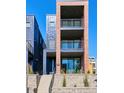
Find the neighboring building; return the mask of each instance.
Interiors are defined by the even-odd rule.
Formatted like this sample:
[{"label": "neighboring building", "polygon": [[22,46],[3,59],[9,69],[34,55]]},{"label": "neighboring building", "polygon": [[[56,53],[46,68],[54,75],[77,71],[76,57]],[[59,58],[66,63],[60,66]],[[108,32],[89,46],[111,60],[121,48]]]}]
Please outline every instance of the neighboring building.
[{"label": "neighboring building", "polygon": [[50,14],[46,16],[46,30],[47,44],[47,48],[50,49],[55,49],[56,44],[55,46],[56,36],[56,15],[54,14]]},{"label": "neighboring building", "polygon": [[58,74],[60,74],[62,70],[63,71],[67,73],[74,73],[83,72],[87,73],[89,64],[88,63],[88,1],[86,0],[57,0],[56,5],[56,15],[47,15],[46,25],[47,41],[47,49],[44,50],[44,73],[47,73],[54,72]]},{"label": "neighboring building", "polygon": [[96,62],[94,57],[90,57],[89,60],[89,73],[92,74],[96,74]]},{"label": "neighboring building", "polygon": [[[33,73],[37,73],[42,74],[43,72],[43,49],[45,48],[45,44],[39,29],[38,24],[36,20],[35,16],[28,15],[27,17],[26,15],[26,47],[27,45],[26,52],[26,57],[27,65],[27,70],[31,70],[29,69],[28,69],[29,67],[34,69],[32,69],[33,71]],[[29,71],[28,71],[29,73],[31,72]]]},{"label": "neighboring building", "polygon": [[56,68],[56,67],[55,63],[56,65],[55,59],[56,61],[56,56],[55,52],[56,46],[56,15],[54,14],[50,14],[46,16],[46,37],[47,37],[46,41],[46,45],[47,47],[44,51],[44,73],[50,74],[48,73],[54,73]]}]

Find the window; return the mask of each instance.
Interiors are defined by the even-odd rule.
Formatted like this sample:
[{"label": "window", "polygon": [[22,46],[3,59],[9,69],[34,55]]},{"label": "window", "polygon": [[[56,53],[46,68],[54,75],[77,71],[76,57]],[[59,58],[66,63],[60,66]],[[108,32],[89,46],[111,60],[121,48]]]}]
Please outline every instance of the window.
[{"label": "window", "polygon": [[62,66],[61,64],[62,71],[63,70],[67,73],[78,73],[80,70],[80,58],[62,58],[62,63],[61,61]]},{"label": "window", "polygon": [[55,22],[53,21],[50,22],[50,27],[55,27]]},{"label": "window", "polygon": [[55,17],[54,16],[50,16],[49,19],[51,21],[55,21]]},{"label": "window", "polygon": [[26,27],[28,28],[32,27],[31,26],[30,22],[26,22]]},{"label": "window", "polygon": [[95,68],[95,63],[93,63],[93,67]]}]

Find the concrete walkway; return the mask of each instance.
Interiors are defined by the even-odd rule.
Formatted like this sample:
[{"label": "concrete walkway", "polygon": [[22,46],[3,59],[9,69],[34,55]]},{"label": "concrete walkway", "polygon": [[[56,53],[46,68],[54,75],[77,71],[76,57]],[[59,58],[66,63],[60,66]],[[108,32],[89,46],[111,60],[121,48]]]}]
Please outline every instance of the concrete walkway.
[{"label": "concrete walkway", "polygon": [[49,93],[49,87],[52,79],[52,75],[42,75],[40,81],[38,88],[38,93]]}]

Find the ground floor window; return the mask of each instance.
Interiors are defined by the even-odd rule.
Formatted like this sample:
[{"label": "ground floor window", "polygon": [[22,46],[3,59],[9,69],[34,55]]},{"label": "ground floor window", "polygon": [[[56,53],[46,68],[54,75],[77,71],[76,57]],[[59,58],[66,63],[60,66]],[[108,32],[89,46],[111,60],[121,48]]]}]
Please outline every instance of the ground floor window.
[{"label": "ground floor window", "polygon": [[81,68],[80,62],[81,64],[80,58],[62,58],[61,65],[61,70],[66,73],[79,73]]}]

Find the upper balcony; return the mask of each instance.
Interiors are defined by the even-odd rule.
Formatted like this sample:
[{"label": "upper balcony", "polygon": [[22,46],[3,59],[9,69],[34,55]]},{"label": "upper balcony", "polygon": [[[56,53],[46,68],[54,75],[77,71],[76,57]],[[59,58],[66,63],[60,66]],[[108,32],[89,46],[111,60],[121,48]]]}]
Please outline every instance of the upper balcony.
[{"label": "upper balcony", "polygon": [[65,53],[69,52],[67,53],[74,53],[78,52],[82,53],[83,52],[82,41],[80,40],[62,40],[61,43],[61,52]]},{"label": "upper balcony", "polygon": [[83,19],[61,19],[61,30],[82,30],[83,28]]}]

